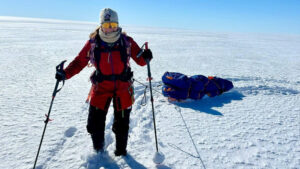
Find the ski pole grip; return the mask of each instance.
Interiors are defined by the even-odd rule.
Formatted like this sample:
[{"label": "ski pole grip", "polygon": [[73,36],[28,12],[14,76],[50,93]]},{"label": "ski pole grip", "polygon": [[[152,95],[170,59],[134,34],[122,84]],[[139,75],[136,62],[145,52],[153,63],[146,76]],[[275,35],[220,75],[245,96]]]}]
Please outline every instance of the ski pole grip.
[{"label": "ski pole grip", "polygon": [[57,64],[56,69],[58,72],[63,70],[64,66],[64,63],[68,60],[66,60],[62,61],[58,66]]},{"label": "ski pole grip", "polygon": [[[145,42],[145,50],[148,50],[148,42]],[[146,60],[147,64],[149,64],[149,60],[147,58]],[[148,76],[151,77],[151,76],[152,75]]]}]

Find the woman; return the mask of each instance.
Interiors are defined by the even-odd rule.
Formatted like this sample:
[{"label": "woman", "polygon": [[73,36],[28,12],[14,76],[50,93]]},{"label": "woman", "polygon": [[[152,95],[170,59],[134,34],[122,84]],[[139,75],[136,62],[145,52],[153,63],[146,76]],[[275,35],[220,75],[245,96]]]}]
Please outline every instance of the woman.
[{"label": "woman", "polygon": [[[129,59],[131,58],[138,64],[142,66],[146,65],[146,60],[150,61],[152,58],[152,53],[150,49],[142,50],[132,38],[124,34],[119,26],[117,13],[113,10],[109,8],[104,8],[100,14],[100,25],[90,36],[90,38],[78,55],[63,72],[57,72],[56,77],[59,80],[69,79],[73,76],[78,73],[90,62],[96,69],[90,78],[92,83],[91,93],[89,94],[90,98],[90,104],[87,125],[87,130],[91,135],[94,149],[98,152],[102,152],[104,147],[104,136],[106,115],[111,101],[113,101],[114,113],[113,131],[116,137],[116,145],[115,156],[125,156],[127,152],[126,149],[127,145],[131,107],[134,102],[132,79],[133,74],[130,68]],[[137,57],[139,55],[142,57]]]}]

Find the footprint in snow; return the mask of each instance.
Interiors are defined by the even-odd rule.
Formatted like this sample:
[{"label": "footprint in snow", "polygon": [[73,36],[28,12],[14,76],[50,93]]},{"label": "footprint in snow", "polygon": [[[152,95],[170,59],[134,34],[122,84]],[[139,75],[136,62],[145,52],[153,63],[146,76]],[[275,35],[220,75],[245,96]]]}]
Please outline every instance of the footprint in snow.
[{"label": "footprint in snow", "polygon": [[66,130],[64,134],[66,137],[70,137],[74,136],[74,135],[77,130],[77,128],[75,127],[70,127],[70,128]]}]

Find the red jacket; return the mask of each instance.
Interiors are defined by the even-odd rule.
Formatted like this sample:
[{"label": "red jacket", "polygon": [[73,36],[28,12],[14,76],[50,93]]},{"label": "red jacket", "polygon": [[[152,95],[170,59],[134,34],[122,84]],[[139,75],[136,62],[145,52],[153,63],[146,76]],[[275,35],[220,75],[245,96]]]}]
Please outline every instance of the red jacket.
[{"label": "red jacket", "polygon": [[[103,110],[107,110],[110,104],[111,99],[115,92],[116,100],[118,101],[117,106],[117,110],[123,110],[131,106],[134,102],[134,95],[133,88],[131,82],[126,82],[118,80],[110,81],[105,80],[100,83],[93,84],[89,95],[90,97],[90,103],[91,105]],[[105,75],[118,74],[122,74],[124,67],[124,63],[122,62],[120,52],[118,51],[104,52],[104,50],[101,54],[101,58],[99,62],[100,71]],[[90,60],[90,52],[92,52],[92,43],[90,39],[85,45],[78,55],[68,66],[65,70],[66,75],[66,79],[69,79],[76,74],[77,74],[86,66],[87,66]],[[130,56],[128,60],[128,66],[130,57],[138,64],[142,66],[147,65],[143,57],[136,58],[137,54],[140,52],[141,48],[137,44],[132,38],[127,36],[129,46],[128,48]],[[94,63],[94,67],[96,67],[96,63]]]}]

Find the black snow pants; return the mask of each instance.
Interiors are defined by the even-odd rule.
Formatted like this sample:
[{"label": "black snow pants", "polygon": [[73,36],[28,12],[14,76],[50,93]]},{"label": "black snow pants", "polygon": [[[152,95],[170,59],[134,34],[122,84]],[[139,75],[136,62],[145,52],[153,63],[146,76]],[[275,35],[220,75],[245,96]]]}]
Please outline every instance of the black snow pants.
[{"label": "black snow pants", "polygon": [[[102,151],[104,147],[105,141],[104,143],[105,137],[105,125],[106,117],[108,110],[102,110],[90,105],[89,110],[89,112],[87,124],[87,130],[91,135],[93,143],[93,146],[96,151]],[[116,151],[122,152],[126,152],[127,143],[128,137],[129,125],[131,108],[120,111],[116,111],[115,104],[114,105],[114,118],[113,125],[112,129],[115,134],[116,140]]]}]

